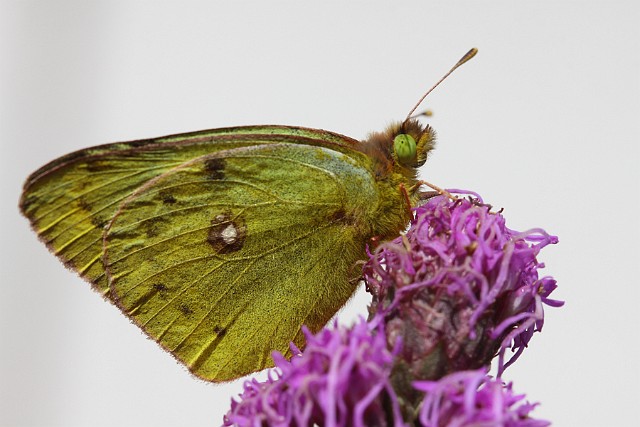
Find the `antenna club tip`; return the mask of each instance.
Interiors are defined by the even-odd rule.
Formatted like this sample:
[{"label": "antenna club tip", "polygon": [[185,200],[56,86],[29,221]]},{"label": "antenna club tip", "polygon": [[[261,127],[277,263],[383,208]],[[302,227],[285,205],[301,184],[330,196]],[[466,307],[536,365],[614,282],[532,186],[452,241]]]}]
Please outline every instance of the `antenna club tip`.
[{"label": "antenna club tip", "polygon": [[459,61],[457,65],[456,63],[457,66],[461,65],[465,63],[471,59],[478,53],[478,49],[474,47],[475,48],[471,48]]}]

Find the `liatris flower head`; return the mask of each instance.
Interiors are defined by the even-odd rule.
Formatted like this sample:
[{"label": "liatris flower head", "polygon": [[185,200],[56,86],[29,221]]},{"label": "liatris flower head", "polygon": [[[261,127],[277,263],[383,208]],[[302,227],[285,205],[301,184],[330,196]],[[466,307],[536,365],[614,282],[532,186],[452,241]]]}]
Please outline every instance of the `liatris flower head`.
[{"label": "liatris flower head", "polygon": [[526,396],[513,394],[512,384],[505,384],[500,380],[487,376],[484,369],[472,371],[461,371],[450,374],[437,381],[423,381],[414,383],[415,388],[426,394],[420,409],[419,421],[423,427],[469,427],[473,426],[500,427],[545,427],[551,424],[547,421],[530,418],[529,413],[538,405],[523,401]]},{"label": "liatris flower head", "polygon": [[412,384],[415,391],[423,396],[419,409],[402,414],[401,402],[405,397],[396,393],[390,382],[391,369],[396,355],[387,348],[382,322],[375,327],[361,320],[350,329],[342,328],[324,329],[315,336],[306,331],[307,345],[303,353],[294,347],[296,354],[289,362],[274,351],[274,360],[278,369],[270,371],[267,381],[247,380],[239,401],[232,400],[231,408],[224,420],[224,426],[329,426],[377,426],[470,427],[474,426],[501,427],[547,427],[548,422],[531,418],[530,413],[537,405],[524,401],[525,396],[513,394],[512,384],[505,385],[501,380],[491,378],[482,370],[454,372],[436,381],[417,381]]},{"label": "liatris flower head", "polygon": [[400,338],[404,344],[395,370],[396,380],[407,386],[412,380],[423,379],[435,380],[453,371],[475,369],[487,366],[496,354],[500,354],[499,375],[506,366],[503,362],[506,349],[512,347],[516,352],[509,362],[513,362],[527,346],[532,334],[543,327],[543,303],[556,307],[563,303],[547,298],[557,285],[551,277],[539,277],[538,270],[544,266],[535,258],[543,247],[558,241],[541,229],[518,232],[507,228],[501,212],[493,212],[478,195],[471,193],[472,197],[462,198],[449,194],[433,197],[415,210],[415,218],[406,234],[378,248],[364,268],[368,289],[374,296],[370,310],[372,318],[382,316],[388,341],[391,346]]},{"label": "liatris flower head", "polygon": [[292,346],[293,357],[288,362],[280,353],[274,352],[274,360],[279,373],[272,370],[266,382],[247,380],[239,401],[232,401],[231,409],[225,417],[225,425],[254,426],[282,426],[299,425],[348,426],[403,425],[397,398],[389,380],[394,354],[387,348],[385,336],[362,319],[350,329],[342,328],[324,329],[315,336],[305,329],[307,343],[304,353]]}]

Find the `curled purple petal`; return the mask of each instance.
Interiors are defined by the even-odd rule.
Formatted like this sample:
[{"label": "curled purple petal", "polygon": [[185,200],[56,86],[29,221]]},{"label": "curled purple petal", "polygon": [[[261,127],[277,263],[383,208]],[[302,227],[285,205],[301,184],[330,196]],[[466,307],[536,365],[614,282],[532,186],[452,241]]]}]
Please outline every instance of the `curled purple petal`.
[{"label": "curled purple petal", "polygon": [[420,423],[424,427],[460,427],[483,426],[520,427],[545,427],[551,424],[547,421],[530,418],[529,414],[538,405],[523,401],[526,396],[513,394],[512,384],[505,384],[499,379],[494,379],[486,375],[484,369],[470,371],[462,371],[450,374],[437,381],[418,381],[413,384],[416,389],[425,392],[419,416]]}]

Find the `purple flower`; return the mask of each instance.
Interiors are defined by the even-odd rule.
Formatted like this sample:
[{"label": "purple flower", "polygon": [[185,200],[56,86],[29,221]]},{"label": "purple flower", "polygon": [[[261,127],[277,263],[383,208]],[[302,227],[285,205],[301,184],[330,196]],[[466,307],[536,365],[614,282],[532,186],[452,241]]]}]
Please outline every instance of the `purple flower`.
[{"label": "purple flower", "polygon": [[246,381],[239,401],[232,400],[231,410],[225,417],[224,425],[257,426],[321,425],[326,426],[366,426],[403,425],[396,394],[391,386],[389,378],[394,357],[393,352],[388,350],[384,334],[362,320],[350,329],[338,328],[321,330],[316,336],[305,330],[307,343],[304,353],[292,346],[295,356],[288,362],[280,353],[274,352],[274,360],[279,373],[272,370],[266,382],[251,380]]},{"label": "purple flower", "polygon": [[[396,387],[406,387],[409,382],[418,379],[437,379],[450,372],[487,367],[495,355],[500,354],[498,375],[523,352],[534,332],[541,330],[543,323],[543,304],[559,306],[564,303],[547,298],[556,287],[555,280],[549,277],[539,278],[537,270],[545,266],[535,258],[542,248],[559,240],[539,228],[519,233],[506,227],[504,217],[483,203],[478,195],[464,191],[474,197],[453,199],[444,195],[432,198],[415,210],[415,218],[406,234],[377,248],[364,269],[368,290],[373,294],[372,317],[383,316],[389,344],[401,339],[403,343],[398,366],[394,371]],[[506,365],[503,356],[510,346],[516,353]]]},{"label": "purple flower", "polygon": [[463,371],[450,374],[437,381],[421,381],[413,383],[415,388],[426,393],[420,411],[419,419],[422,427],[463,427],[467,426],[500,427],[544,427],[551,424],[547,421],[530,418],[529,413],[538,405],[522,401],[525,396],[513,394],[512,384],[505,385],[502,381],[490,378],[482,369],[474,371]]}]

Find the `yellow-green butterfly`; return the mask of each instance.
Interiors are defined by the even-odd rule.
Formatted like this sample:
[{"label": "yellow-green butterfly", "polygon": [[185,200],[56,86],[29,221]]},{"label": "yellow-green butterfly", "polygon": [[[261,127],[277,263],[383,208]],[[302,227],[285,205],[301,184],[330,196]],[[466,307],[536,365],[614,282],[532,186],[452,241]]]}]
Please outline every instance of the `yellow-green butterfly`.
[{"label": "yellow-green butterfly", "polygon": [[[425,162],[434,144],[434,132],[411,117],[415,107],[404,121],[362,142],[327,131],[285,126],[253,126],[208,130],[144,140],[103,145],[74,152],[43,166],[26,180],[20,206],[36,232],[54,254],[130,317],[139,327],[198,376],[214,382],[230,380],[268,366],[272,349],[288,354],[290,340],[302,346],[302,324],[314,331],[320,329],[353,294],[359,275],[356,262],[365,258],[369,239],[391,239],[405,228],[411,216],[411,207],[419,202],[421,192],[416,170]],[[445,76],[476,54],[473,48]]]}]

